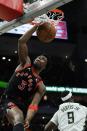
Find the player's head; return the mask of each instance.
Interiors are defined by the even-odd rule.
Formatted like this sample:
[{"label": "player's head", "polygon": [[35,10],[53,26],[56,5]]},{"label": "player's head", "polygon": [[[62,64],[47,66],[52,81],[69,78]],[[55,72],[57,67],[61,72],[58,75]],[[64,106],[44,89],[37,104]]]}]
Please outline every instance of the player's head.
[{"label": "player's head", "polygon": [[45,68],[47,64],[47,57],[43,55],[41,55],[37,57],[36,58],[33,63],[34,68],[39,71],[41,72],[44,68],[45,70]]},{"label": "player's head", "polygon": [[72,92],[70,91],[65,91],[61,93],[61,100],[64,102],[68,101],[72,101],[73,100],[72,97]]}]

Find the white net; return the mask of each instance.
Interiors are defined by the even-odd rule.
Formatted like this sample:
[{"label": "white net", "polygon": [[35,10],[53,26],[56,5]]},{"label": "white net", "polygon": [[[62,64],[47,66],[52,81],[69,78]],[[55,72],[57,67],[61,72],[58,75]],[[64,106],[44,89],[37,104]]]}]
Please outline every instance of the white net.
[{"label": "white net", "polygon": [[49,12],[46,13],[48,14],[44,14],[35,18],[33,22],[32,20],[32,24],[34,24],[42,22],[50,22],[54,25],[56,26],[57,25],[59,21],[63,20],[64,16],[64,14],[63,14],[59,12],[60,13],[54,12],[49,11]]},{"label": "white net", "polygon": [[39,16],[34,19],[34,21],[32,21],[32,24],[43,22],[50,22],[50,21],[49,17],[45,14],[42,14],[44,15]]}]

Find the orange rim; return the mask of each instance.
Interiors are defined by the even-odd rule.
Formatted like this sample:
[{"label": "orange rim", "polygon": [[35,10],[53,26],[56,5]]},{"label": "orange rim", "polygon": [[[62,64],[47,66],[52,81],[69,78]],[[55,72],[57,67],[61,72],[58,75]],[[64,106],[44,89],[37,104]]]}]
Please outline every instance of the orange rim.
[{"label": "orange rim", "polygon": [[56,12],[63,13],[64,15],[64,13],[62,10],[58,9],[54,9],[50,11],[52,12]]},{"label": "orange rim", "polygon": [[61,13],[62,16],[61,21],[64,17],[64,12],[62,10],[58,9],[52,9],[54,10],[50,10],[49,12],[60,13]]}]

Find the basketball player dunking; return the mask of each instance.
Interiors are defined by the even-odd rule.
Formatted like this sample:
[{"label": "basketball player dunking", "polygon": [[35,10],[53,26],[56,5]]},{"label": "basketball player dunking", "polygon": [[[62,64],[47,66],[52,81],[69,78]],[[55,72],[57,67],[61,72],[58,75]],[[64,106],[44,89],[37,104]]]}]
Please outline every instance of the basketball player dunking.
[{"label": "basketball player dunking", "polygon": [[[24,129],[28,128],[31,121],[38,109],[38,105],[41,99],[45,92],[45,86],[39,74],[45,68],[47,64],[47,58],[43,55],[38,56],[34,61],[32,65],[31,62],[29,55],[28,57],[28,51],[27,42],[31,37],[32,35],[36,30],[38,26],[39,25],[35,25],[22,36],[20,38],[18,41],[18,51],[19,59],[20,63],[16,69],[10,80],[7,88],[5,92],[5,97],[6,97],[3,101],[5,106],[6,112],[6,116],[9,121],[13,126],[13,131],[24,131]],[[29,103],[28,99],[32,101]],[[25,117],[24,118],[25,111],[26,113]]]}]

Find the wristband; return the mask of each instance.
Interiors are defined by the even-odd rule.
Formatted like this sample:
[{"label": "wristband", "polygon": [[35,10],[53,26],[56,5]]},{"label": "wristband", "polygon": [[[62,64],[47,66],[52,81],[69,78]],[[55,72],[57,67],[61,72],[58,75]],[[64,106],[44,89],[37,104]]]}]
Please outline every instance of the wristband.
[{"label": "wristband", "polygon": [[38,105],[29,105],[28,109],[30,109],[36,111],[38,110]]}]

